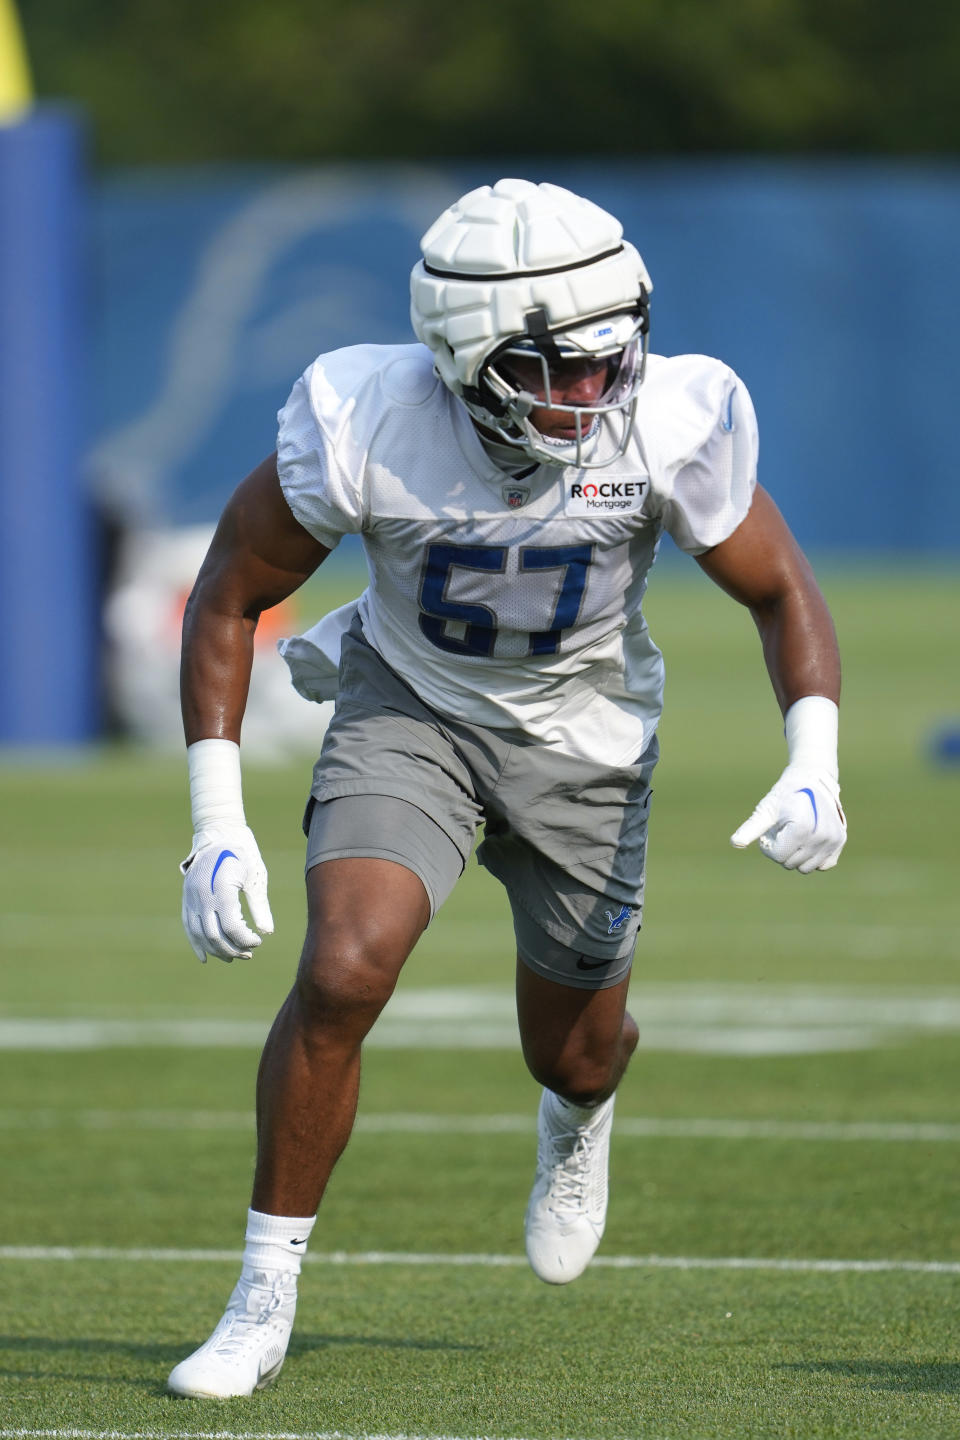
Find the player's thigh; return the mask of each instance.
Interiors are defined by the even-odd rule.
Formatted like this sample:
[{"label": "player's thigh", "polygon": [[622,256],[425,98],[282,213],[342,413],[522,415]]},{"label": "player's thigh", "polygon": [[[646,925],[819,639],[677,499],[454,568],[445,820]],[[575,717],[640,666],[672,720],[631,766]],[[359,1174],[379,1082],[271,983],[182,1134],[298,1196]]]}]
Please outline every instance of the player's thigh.
[{"label": "player's thigh", "polygon": [[525,803],[502,804],[494,823],[488,825],[478,858],[504,884],[510,898],[519,958],[525,966],[545,980],[573,990],[591,991],[617,987],[628,978],[643,910],[647,829],[655,752],[637,765],[609,771],[581,763],[578,775],[562,756],[566,770],[551,757],[542,757],[541,796],[532,792]]},{"label": "player's thigh", "polygon": [[350,795],[323,802],[312,800],[308,811],[306,872],[308,927],[299,972],[300,989],[318,1005],[379,1010],[391,994],[399,972],[434,912],[448,895],[463,868],[461,853],[441,828],[418,807],[392,796]]},{"label": "player's thigh", "polygon": [[[311,795],[304,826],[307,833],[306,868],[309,888],[317,891],[310,904],[328,918],[331,911],[361,927],[402,898],[416,897],[416,911],[427,905],[420,928],[428,924],[452,891],[464,868],[465,856],[443,825],[412,797],[419,796],[414,774],[406,782],[409,799],[390,793],[357,793],[321,800]],[[355,859],[383,862],[386,887],[382,892],[370,884],[367,872],[346,891],[327,882],[324,873],[310,882],[311,872],[331,862]]]},{"label": "player's thigh", "polygon": [[[397,857],[385,850],[361,851],[406,862],[411,842],[431,848],[430,820],[459,853],[458,875],[471,852],[482,813],[474,775],[442,717],[428,707],[363,638],[362,630],[356,627],[343,639],[338,699],[314,773],[311,795],[317,803],[368,797],[380,807],[371,833],[360,835],[357,843],[364,847],[390,825],[389,801],[405,802],[427,818],[427,830],[402,826],[391,829],[388,844],[398,846]],[[423,871],[433,915],[441,900]],[[359,827],[366,823],[359,809],[353,814]],[[342,853],[362,853],[355,848]]]},{"label": "player's thigh", "polygon": [[389,998],[404,963],[427,922],[429,911],[423,888],[415,874],[392,862],[375,859],[352,858],[320,862],[307,872],[308,925],[297,973],[297,991],[304,1007],[326,1017],[367,1014],[372,1021]]}]

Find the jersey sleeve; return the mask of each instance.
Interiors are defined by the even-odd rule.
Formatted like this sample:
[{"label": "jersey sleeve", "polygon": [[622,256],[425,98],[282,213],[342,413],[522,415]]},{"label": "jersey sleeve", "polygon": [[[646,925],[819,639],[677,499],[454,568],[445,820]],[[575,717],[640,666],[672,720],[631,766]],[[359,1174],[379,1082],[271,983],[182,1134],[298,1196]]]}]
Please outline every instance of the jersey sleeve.
[{"label": "jersey sleeve", "polygon": [[363,521],[363,461],[350,437],[351,404],[344,401],[326,372],[322,356],[297,380],[286,403],[278,415],[278,473],[282,491],[297,521],[323,545],[332,550],[344,534],[360,531]]},{"label": "jersey sleeve", "polygon": [[683,461],[676,470],[662,512],[663,525],[681,550],[692,555],[700,554],[727,539],[744,519],[749,511],[757,479],[758,431],[753,405],[745,386],[732,371],[725,371],[725,382],[719,395],[720,403],[707,434],[691,456]]}]

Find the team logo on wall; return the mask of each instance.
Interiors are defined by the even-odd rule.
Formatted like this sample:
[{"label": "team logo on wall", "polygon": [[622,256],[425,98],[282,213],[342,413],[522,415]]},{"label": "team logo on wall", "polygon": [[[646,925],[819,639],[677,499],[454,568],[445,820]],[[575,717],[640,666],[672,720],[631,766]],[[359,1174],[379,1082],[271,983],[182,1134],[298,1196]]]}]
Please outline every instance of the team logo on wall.
[{"label": "team logo on wall", "polygon": [[505,485],[502,492],[504,500],[509,508],[514,509],[522,507],[530,497],[530,488],[516,485]]}]

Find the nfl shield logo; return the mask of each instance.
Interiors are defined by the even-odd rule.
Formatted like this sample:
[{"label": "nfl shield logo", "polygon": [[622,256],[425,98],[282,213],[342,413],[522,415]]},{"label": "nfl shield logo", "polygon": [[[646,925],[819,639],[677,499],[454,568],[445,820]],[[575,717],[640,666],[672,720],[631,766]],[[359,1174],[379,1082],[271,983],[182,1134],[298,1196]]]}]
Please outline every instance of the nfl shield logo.
[{"label": "nfl shield logo", "polygon": [[509,508],[513,509],[522,507],[528,499],[530,494],[529,487],[511,485],[503,487],[503,495],[505,502]]}]

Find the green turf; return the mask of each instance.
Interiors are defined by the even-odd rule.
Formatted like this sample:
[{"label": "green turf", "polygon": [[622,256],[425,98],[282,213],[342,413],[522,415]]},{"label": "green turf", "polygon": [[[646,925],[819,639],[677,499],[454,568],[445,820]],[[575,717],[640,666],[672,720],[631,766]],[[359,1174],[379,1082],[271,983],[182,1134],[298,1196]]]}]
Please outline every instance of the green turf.
[{"label": "green turf", "polygon": [[[0,1260],[0,1429],[186,1432],[645,1437],[655,1440],[756,1437],[955,1437],[960,1431],[956,1275],[593,1269],[569,1290],[544,1288],[524,1269],[312,1265],[305,1273],[297,1332],[280,1384],[250,1402],[177,1402],[162,1393],[168,1368],[209,1331],[233,1278],[232,1263]],[[852,839],[836,872],[803,879],[729,848],[727,838],[779,771],[783,743],[749,619],[687,568],[655,577],[648,611],[668,661],[668,705],[654,803],[646,922],[638,952],[636,1001],[642,1022],[643,985],[674,982],[959,993],[960,898],[955,878],[960,772],[931,764],[927,741],[941,721],[960,721],[960,585],[945,572],[825,572],[846,659],[842,771]],[[74,762],[10,757],[0,767],[0,805],[6,821],[0,857],[0,1017],[268,1018],[288,985],[302,929],[300,812],[310,764],[247,768],[247,808],[268,862],[277,933],[251,964],[198,966],[180,934],[177,861],[189,842],[182,763],[114,748]],[[0,1245],[236,1248],[248,1191],[253,1132],[246,1125],[257,1052],[144,1049],[0,1053]],[[613,1146],[613,1199],[602,1255],[959,1261],[956,1142],[619,1137]],[[891,1036],[876,1048],[759,1057],[640,1051],[621,1090],[618,1116],[955,1124],[959,1036]],[[314,1250],[517,1254],[534,1147],[526,1134],[357,1135],[336,1172],[315,1233]],[[536,1089],[512,1051],[370,1051],[363,1071],[362,1114],[522,1115],[534,1112]],[[513,967],[510,920],[497,886],[474,865],[408,965],[403,986],[510,986]],[[198,1110],[239,1123],[196,1125]]]},{"label": "green turf", "polygon": [[[184,1334],[202,1335],[210,1320],[209,1294],[222,1288],[230,1273],[225,1265],[196,1265],[173,1276],[159,1265],[9,1268],[11,1288],[22,1300],[11,1312],[5,1386],[19,1397],[7,1416],[22,1428],[77,1426],[171,1434],[191,1432],[500,1435],[713,1436],[956,1436],[959,1371],[948,1338],[954,1316],[948,1293],[920,1277],[629,1275],[594,1271],[568,1291],[549,1291],[521,1271],[389,1271],[365,1278],[347,1269],[311,1273],[283,1383],[250,1401],[180,1401],[161,1395],[157,1379],[181,1354]],[[30,1293],[32,1323],[24,1324],[23,1291]],[[82,1307],[68,1304],[71,1291],[82,1292]]]}]

